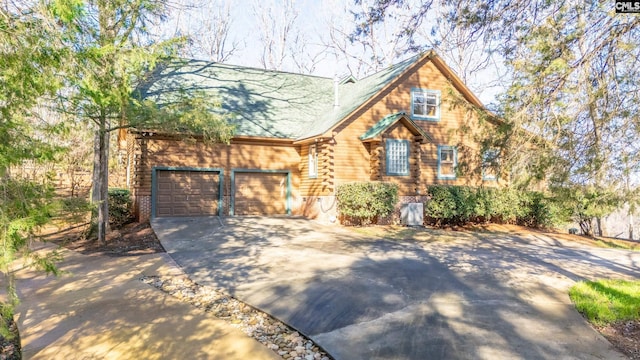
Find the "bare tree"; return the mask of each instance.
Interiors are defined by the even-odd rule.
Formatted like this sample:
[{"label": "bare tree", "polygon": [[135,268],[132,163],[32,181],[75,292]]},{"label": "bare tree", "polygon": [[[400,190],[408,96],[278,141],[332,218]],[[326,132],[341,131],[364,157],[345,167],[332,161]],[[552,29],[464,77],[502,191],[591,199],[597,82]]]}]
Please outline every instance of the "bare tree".
[{"label": "bare tree", "polygon": [[[499,73],[503,67],[501,60],[492,51],[492,39],[486,37],[485,33],[459,24],[457,17],[458,8],[474,0],[463,0],[455,3],[444,2],[432,4],[433,22],[429,23],[424,23],[415,30],[414,42],[419,42],[435,50],[466,84],[476,93],[481,93],[491,87],[498,87],[503,84],[506,77]],[[492,74],[487,77],[487,73]]]},{"label": "bare tree", "polygon": [[[298,32],[289,47],[291,59],[294,71],[306,74],[311,74],[315,73],[318,67],[327,57],[327,48],[319,38],[316,43],[309,40],[309,33]],[[317,35],[320,32],[316,32]]]},{"label": "bare tree", "polygon": [[301,36],[300,31],[296,24],[299,15],[299,11],[295,6],[295,0],[283,0],[280,2],[273,0],[271,1],[254,1],[252,7],[253,13],[256,18],[257,31],[262,47],[261,55],[259,60],[261,65],[266,69],[278,70],[282,70],[291,47],[291,43],[297,38]]},{"label": "bare tree", "polygon": [[351,74],[357,77],[380,70],[404,57],[409,53],[415,53],[422,50],[422,46],[415,46],[414,37],[405,36],[407,28],[417,26],[410,10],[420,6],[411,1],[406,2],[403,6],[391,8],[384,13],[385,21],[377,21],[374,17],[366,17],[376,4],[376,1],[357,1],[353,3],[337,1],[327,7],[328,11],[325,15],[325,21],[328,28],[328,36],[323,40],[325,45],[336,58],[336,61],[343,64]]},{"label": "bare tree", "polygon": [[189,35],[190,45],[187,49],[186,53],[192,57],[204,57],[209,60],[219,62],[226,62],[240,50],[243,46],[242,42],[232,34],[233,15],[232,14],[233,7],[236,3],[230,0],[224,0],[212,2],[206,1],[202,4],[197,4],[190,12],[190,17],[195,20],[188,23],[192,24],[197,23],[199,27],[187,29]]},{"label": "bare tree", "polygon": [[168,21],[155,29],[152,36],[160,40],[182,38],[186,39],[179,50],[179,54],[184,57],[197,58],[220,62],[226,62],[241,51],[245,45],[233,28],[233,20],[237,14],[235,13],[236,3],[230,0],[176,0],[168,3]]}]

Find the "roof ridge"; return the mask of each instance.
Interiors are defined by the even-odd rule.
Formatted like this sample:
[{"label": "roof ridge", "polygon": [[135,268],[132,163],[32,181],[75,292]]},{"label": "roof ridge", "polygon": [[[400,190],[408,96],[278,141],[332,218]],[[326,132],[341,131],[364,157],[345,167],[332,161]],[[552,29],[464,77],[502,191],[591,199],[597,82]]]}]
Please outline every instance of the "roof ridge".
[{"label": "roof ridge", "polygon": [[333,80],[333,78],[324,76],[309,74],[298,73],[290,71],[267,69],[251,66],[240,65],[220,62],[198,59],[178,58],[188,63],[197,62],[201,62],[207,64],[219,66],[227,68],[241,68],[251,70],[255,70],[267,73],[278,73],[298,76],[305,77],[309,77],[322,79],[329,80]]},{"label": "roof ridge", "polygon": [[420,52],[403,60],[396,63],[391,64],[375,72],[365,76],[362,78],[358,79],[358,81],[362,81],[369,78],[374,76],[383,72],[387,72],[392,69],[398,67],[407,63],[412,63],[414,62],[423,56],[426,52]]}]

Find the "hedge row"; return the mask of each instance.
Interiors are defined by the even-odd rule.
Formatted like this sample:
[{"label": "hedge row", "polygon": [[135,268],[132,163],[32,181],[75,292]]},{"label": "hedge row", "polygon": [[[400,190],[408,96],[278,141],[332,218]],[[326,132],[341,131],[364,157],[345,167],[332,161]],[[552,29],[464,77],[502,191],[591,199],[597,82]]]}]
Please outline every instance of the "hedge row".
[{"label": "hedge row", "polygon": [[342,217],[342,222],[355,225],[365,225],[373,223],[379,218],[385,217],[392,213],[398,201],[398,186],[392,183],[378,182],[358,182],[339,185],[336,192],[337,204],[338,210]]},{"label": "hedge row", "polygon": [[461,225],[471,222],[515,223],[521,225],[532,227],[546,227],[555,225],[563,221],[560,215],[561,211],[551,199],[545,197],[543,193],[531,191],[523,191],[507,188],[474,188],[462,186],[449,186],[436,185],[428,187],[428,193],[431,198],[425,205],[425,223],[438,226],[451,225]]}]

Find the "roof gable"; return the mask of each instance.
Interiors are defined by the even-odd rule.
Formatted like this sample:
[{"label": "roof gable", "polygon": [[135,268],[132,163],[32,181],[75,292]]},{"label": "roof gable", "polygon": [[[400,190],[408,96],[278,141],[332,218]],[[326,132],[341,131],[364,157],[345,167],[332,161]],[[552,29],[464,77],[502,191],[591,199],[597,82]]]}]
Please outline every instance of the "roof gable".
[{"label": "roof gable", "polygon": [[416,55],[406,60],[359,80],[355,82],[347,82],[338,86],[339,96],[339,104],[321,115],[301,138],[308,138],[321,135],[330,130],[347,118],[351,113],[370,100],[389,84],[406,72],[405,71],[419,60],[422,56]]},{"label": "roof gable", "polygon": [[375,140],[380,140],[382,135],[396,123],[400,122],[412,132],[413,134],[422,136],[423,141],[431,140],[428,134],[425,133],[424,130],[408,117],[405,112],[398,112],[400,113],[391,114],[385,117],[369,129],[362,135],[358,138],[364,142]]},{"label": "roof gable", "polygon": [[346,84],[339,88],[342,95],[340,102],[341,106],[330,113],[326,113],[306,134],[307,138],[324,135],[348,119],[351,114],[370,103],[375,96],[394,84],[394,82],[404,75],[417,70],[426,64],[424,61],[431,61],[436,67],[469,102],[480,108],[485,108],[481,102],[462,81],[455,73],[434,51],[430,49],[427,53],[417,55],[363,79],[353,84]]}]

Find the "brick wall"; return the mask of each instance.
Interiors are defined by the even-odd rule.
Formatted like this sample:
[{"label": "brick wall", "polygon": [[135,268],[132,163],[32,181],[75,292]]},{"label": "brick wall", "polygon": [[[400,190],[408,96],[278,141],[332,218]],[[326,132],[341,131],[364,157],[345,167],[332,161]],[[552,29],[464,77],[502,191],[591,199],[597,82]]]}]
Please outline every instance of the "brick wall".
[{"label": "brick wall", "polygon": [[134,214],[137,214],[139,222],[147,221],[151,218],[151,196],[147,195],[139,195],[135,197],[134,204]]}]

